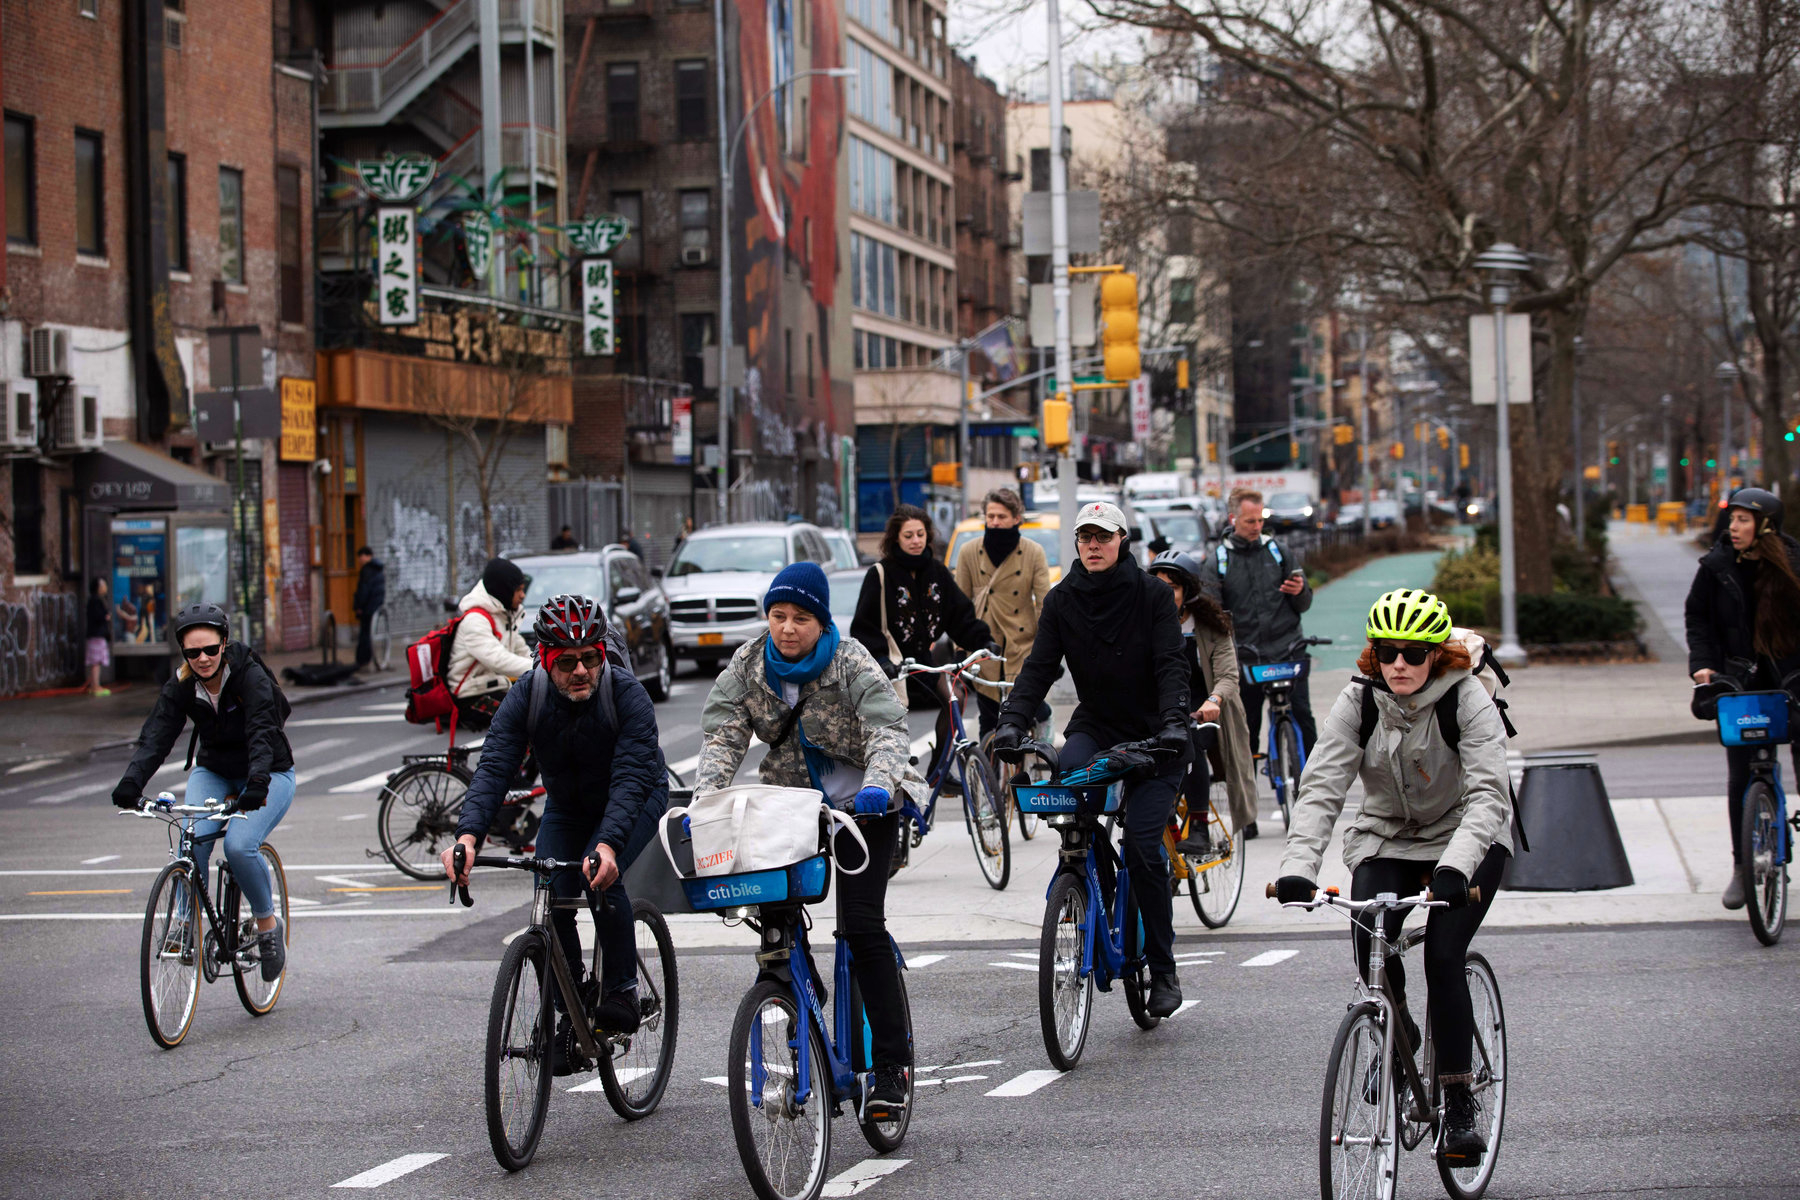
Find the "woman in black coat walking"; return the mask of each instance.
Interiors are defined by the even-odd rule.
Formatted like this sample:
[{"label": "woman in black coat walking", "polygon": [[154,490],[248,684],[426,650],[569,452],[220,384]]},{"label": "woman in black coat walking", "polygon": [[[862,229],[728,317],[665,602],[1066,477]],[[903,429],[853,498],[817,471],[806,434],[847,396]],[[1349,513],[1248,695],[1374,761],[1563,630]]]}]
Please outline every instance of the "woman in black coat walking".
[{"label": "woman in black coat walking", "polygon": [[[1695,685],[1710,683],[1717,674],[1732,677],[1744,690],[1783,690],[1800,697],[1800,542],[1782,533],[1783,504],[1774,494],[1759,488],[1742,488],[1730,496],[1725,533],[1702,559],[1684,607],[1690,672]],[[1734,863],[1742,863],[1741,826],[1743,796],[1748,783],[1751,750],[1743,746],[1727,748],[1728,804]],[[1741,908],[1746,901],[1741,873],[1735,872],[1721,900],[1727,909]],[[1796,773],[1800,778],[1800,745],[1791,747]]]}]

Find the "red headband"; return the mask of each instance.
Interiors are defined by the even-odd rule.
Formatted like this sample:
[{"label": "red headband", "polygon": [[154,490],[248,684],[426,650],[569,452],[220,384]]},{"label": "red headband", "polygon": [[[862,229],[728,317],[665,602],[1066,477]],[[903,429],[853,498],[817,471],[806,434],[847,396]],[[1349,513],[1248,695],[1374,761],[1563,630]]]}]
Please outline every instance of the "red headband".
[{"label": "red headband", "polygon": [[[539,645],[539,656],[545,671],[553,670],[558,659],[565,653],[577,651],[588,647],[554,647]],[[605,667],[607,660],[607,652],[603,642],[598,642],[591,645],[600,652],[601,667]]]}]

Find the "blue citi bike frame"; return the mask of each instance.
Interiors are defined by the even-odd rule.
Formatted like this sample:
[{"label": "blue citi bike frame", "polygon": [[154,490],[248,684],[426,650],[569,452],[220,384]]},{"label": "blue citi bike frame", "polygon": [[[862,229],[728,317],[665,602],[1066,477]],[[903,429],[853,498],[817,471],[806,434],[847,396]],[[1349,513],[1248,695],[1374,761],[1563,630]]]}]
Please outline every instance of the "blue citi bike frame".
[{"label": "blue citi bike frame", "polygon": [[981,680],[974,668],[997,657],[984,649],[973,652],[962,661],[935,667],[921,664],[910,658],[899,664],[900,678],[912,675],[949,676],[950,734],[930,765],[927,781],[932,787],[923,809],[907,798],[902,805],[898,839],[890,873],[895,873],[909,862],[911,847],[920,843],[934,826],[939,798],[952,781],[960,788],[965,821],[983,877],[994,890],[1004,890],[1010,880],[1010,814],[979,743],[968,735],[963,717],[968,684]]},{"label": "blue citi bike frame", "polygon": [[1790,697],[1783,691],[1730,692],[1717,696],[1716,723],[1722,745],[1750,750],[1751,758],[1739,832],[1741,860],[1738,867],[1745,896],[1745,906],[1754,934],[1763,945],[1776,945],[1783,931],[1788,904],[1788,869],[1792,851],[1790,828],[1800,828],[1800,816],[1790,817],[1778,757],[1779,747],[1791,741]]},{"label": "blue citi bike frame", "polygon": [[1289,644],[1278,661],[1241,663],[1240,668],[1244,681],[1266,691],[1269,706],[1264,773],[1270,781],[1285,829],[1289,822],[1291,806],[1306,764],[1305,740],[1291,704],[1293,684],[1310,674],[1311,659],[1304,651],[1311,646],[1332,644],[1332,638],[1304,637]]}]

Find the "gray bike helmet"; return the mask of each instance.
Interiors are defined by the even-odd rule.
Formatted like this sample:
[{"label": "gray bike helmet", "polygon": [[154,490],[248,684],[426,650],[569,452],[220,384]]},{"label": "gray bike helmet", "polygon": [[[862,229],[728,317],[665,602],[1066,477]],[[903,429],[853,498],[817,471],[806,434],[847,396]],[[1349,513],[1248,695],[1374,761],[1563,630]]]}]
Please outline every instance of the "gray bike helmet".
[{"label": "gray bike helmet", "polygon": [[1151,563],[1147,571],[1153,574],[1160,572],[1174,575],[1183,588],[1185,597],[1192,598],[1199,589],[1200,570],[1198,564],[1190,554],[1176,550],[1170,550],[1160,553]]},{"label": "gray bike helmet", "polygon": [[1727,503],[1727,508],[1741,508],[1756,515],[1758,521],[1757,536],[1770,532],[1779,532],[1783,526],[1784,506],[1780,498],[1770,491],[1755,487],[1743,487],[1734,492]]}]

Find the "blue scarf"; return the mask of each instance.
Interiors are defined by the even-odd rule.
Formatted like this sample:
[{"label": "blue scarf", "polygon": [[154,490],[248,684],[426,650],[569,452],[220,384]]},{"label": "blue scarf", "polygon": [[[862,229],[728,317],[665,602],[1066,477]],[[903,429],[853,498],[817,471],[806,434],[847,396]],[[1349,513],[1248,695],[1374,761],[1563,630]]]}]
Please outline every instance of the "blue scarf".
[{"label": "blue scarf", "polygon": [[[766,683],[780,696],[784,684],[804,685],[818,678],[831,663],[840,642],[840,633],[833,620],[808,656],[796,661],[790,661],[781,655],[771,636],[765,643],[764,663]],[[799,739],[809,776],[814,787],[823,791],[820,779],[835,770],[835,761],[807,740],[803,725],[796,721],[795,734]]]}]

